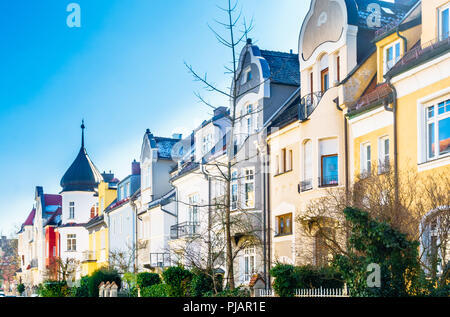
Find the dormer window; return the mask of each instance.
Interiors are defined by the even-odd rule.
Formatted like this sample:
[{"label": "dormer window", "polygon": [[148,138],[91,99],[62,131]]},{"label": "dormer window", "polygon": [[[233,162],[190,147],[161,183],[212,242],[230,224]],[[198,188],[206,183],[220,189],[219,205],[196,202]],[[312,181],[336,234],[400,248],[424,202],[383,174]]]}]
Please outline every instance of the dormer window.
[{"label": "dormer window", "polygon": [[384,74],[385,74],[400,60],[401,50],[401,44],[400,39],[392,44],[387,46],[384,50]]},{"label": "dormer window", "polygon": [[438,16],[439,23],[439,39],[442,40],[446,39],[450,36],[449,31],[450,33],[450,22],[449,18],[450,8],[450,4],[448,4],[439,9],[439,18]]}]

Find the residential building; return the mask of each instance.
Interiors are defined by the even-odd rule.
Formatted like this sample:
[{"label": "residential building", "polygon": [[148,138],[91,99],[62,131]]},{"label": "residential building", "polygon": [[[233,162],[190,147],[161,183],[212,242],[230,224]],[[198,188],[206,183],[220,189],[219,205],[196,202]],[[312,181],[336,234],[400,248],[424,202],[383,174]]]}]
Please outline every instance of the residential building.
[{"label": "residential building", "polygon": [[73,278],[77,280],[81,278],[83,272],[81,263],[84,259],[85,252],[89,250],[89,233],[85,226],[89,221],[93,212],[98,208],[99,199],[98,192],[98,187],[103,178],[98,170],[91,160],[85,148],[84,137],[84,131],[85,127],[83,122],[81,126],[82,132],[82,136],[81,147],[77,156],[72,164],[62,178],[60,184],[62,188],[60,195],[62,196],[62,224],[56,229],[59,235],[60,247],[60,257],[63,262],[70,263],[74,268],[75,272]]},{"label": "residential building", "polygon": [[[301,265],[310,264],[320,266],[327,265],[331,257],[324,245],[323,235],[317,231],[317,227],[301,221],[305,216],[310,217],[308,210],[322,197],[329,196],[331,191],[344,191],[349,185],[348,123],[345,115],[349,105],[353,104],[364,92],[376,74],[376,47],[371,41],[376,30],[404,15],[410,10],[411,4],[390,3],[383,1],[372,1],[371,5],[364,1],[328,1],[312,0],[310,9],[303,22],[299,39],[299,52],[301,89],[285,101],[278,111],[267,123],[270,170],[269,188],[270,196],[270,215],[268,221],[271,232],[270,241],[270,261]],[[339,241],[342,237],[336,229],[336,219],[330,214],[318,214],[316,221]]]},{"label": "residential building", "polygon": [[115,260],[113,260],[111,254],[119,255],[123,253],[123,259],[125,263],[129,263],[129,272],[134,271],[136,263],[136,253],[137,249],[136,240],[136,222],[137,224],[136,202],[139,198],[140,189],[141,181],[140,183],[141,176],[140,163],[134,160],[131,165],[131,174],[124,178],[117,186],[117,198],[105,211],[105,216],[108,222],[109,243],[110,263],[114,265]]}]

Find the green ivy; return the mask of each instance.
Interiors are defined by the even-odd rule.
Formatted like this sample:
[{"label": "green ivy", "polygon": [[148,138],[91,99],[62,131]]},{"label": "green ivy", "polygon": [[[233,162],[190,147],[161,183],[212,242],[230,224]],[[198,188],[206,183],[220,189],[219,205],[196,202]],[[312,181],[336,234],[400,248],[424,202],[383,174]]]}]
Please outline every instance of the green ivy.
[{"label": "green ivy", "polygon": [[161,279],[159,275],[160,274],[143,272],[144,273],[141,273],[137,274],[136,283],[139,288],[142,289],[146,287],[149,287],[156,284],[160,284],[161,283]]},{"label": "green ivy", "polygon": [[171,267],[167,269],[163,272],[163,277],[164,281],[167,285],[168,289],[168,297],[184,297],[189,296],[189,288],[193,275],[189,270],[187,270],[180,266],[175,267]]}]

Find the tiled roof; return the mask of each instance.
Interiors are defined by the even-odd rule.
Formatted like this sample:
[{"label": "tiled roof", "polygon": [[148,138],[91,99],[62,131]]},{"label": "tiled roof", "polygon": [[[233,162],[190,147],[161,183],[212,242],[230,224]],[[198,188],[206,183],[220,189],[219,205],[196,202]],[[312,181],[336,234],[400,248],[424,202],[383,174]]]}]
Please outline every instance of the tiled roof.
[{"label": "tiled roof", "polygon": [[149,136],[153,137],[153,138],[156,143],[156,147],[158,148],[158,158],[167,159],[172,159],[172,149],[174,145],[180,141],[179,139],[175,139],[162,137],[154,137],[150,133]]},{"label": "tiled roof", "polygon": [[104,215],[100,215],[102,216],[97,216],[88,221],[89,222],[85,224],[85,227],[88,228],[95,226],[104,222]]},{"label": "tiled roof", "polygon": [[62,206],[62,196],[60,195],[50,194],[46,194],[44,195],[45,205],[48,206]]},{"label": "tiled roof", "polygon": [[369,89],[360,98],[356,103],[356,104],[349,109],[349,114],[351,115],[355,113],[358,113],[383,100],[392,94],[392,90],[388,84],[389,83],[384,83],[372,88],[369,84]]},{"label": "tiled roof", "polygon": [[289,85],[298,86],[300,85],[299,61],[298,54],[293,54],[281,52],[265,50],[260,50],[262,56],[266,60],[269,65],[270,69],[271,82]]},{"label": "tiled roof", "polygon": [[160,198],[149,203],[148,206],[150,208],[160,205],[164,206],[165,205],[166,205],[172,201],[173,201],[172,198],[176,196],[176,191],[177,190],[173,189],[171,191],[164,195]]}]

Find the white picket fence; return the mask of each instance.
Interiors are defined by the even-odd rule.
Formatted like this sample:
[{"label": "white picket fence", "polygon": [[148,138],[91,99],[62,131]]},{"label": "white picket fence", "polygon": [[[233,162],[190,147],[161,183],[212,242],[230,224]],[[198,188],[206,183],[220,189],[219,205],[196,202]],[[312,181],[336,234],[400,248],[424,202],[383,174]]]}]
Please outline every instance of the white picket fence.
[{"label": "white picket fence", "polygon": [[[295,297],[349,297],[347,291],[345,287],[341,289],[340,288],[336,289],[325,289],[321,287],[320,288],[314,289],[296,289],[295,292]],[[257,297],[275,297],[275,292],[272,290],[259,289],[259,296]]]}]

